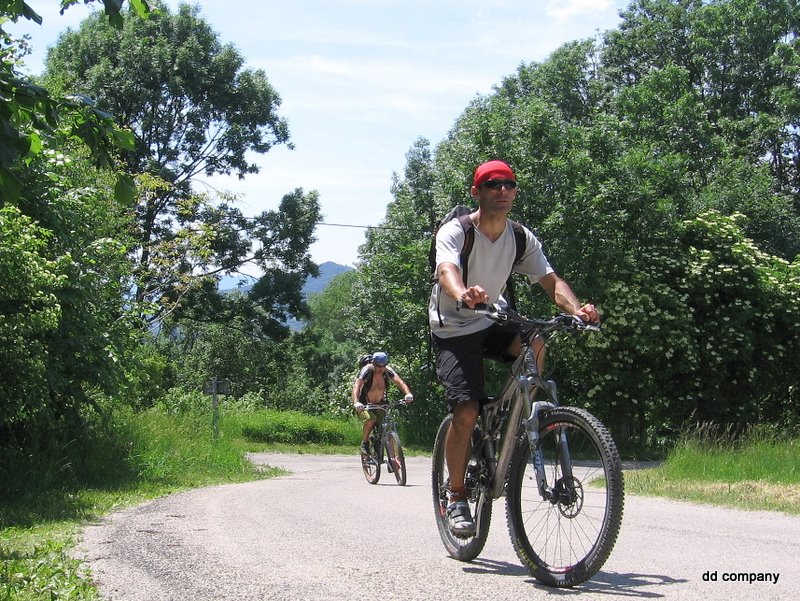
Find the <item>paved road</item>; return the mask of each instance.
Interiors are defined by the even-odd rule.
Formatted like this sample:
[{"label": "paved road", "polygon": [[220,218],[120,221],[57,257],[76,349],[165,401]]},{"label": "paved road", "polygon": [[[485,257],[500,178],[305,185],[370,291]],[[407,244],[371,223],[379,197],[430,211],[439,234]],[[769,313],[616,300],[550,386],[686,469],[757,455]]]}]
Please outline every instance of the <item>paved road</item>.
[{"label": "paved road", "polygon": [[[105,599],[118,601],[283,600],[450,600],[459,601],[546,598],[552,595],[602,601],[630,598],[715,601],[797,599],[800,594],[800,518],[765,512],[748,512],[629,496],[620,537],[609,561],[592,581],[570,591],[540,587],[519,564],[506,531],[503,500],[497,500],[490,537],[480,558],[468,564],[449,559],[440,542],[433,519],[429,483],[430,459],[409,458],[407,487],[399,487],[385,473],[376,487],[365,482],[356,457],[258,454],[251,457],[257,463],[286,467],[294,474],[265,481],[190,490],[118,512],[87,528],[80,548]],[[778,582],[726,582],[733,574],[778,574]]]}]

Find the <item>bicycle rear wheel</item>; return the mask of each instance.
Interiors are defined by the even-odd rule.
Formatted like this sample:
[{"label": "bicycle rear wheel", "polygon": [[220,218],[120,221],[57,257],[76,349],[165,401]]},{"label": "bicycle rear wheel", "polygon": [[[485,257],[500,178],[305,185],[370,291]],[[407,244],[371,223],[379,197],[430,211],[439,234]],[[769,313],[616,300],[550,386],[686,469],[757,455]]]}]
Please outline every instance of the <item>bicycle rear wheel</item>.
[{"label": "bicycle rear wheel", "polygon": [[374,431],[370,433],[368,445],[369,453],[361,455],[362,468],[366,479],[370,484],[377,484],[380,478],[381,472],[381,442],[379,437],[375,435]]},{"label": "bicycle rear wheel", "polygon": [[398,484],[403,487],[406,483],[407,477],[404,453],[398,433],[394,431],[389,431],[387,435],[386,443],[387,459],[396,478]]},{"label": "bicycle rear wheel", "polygon": [[482,459],[477,459],[472,454],[467,469],[466,487],[471,512],[476,524],[476,534],[468,538],[460,538],[453,535],[448,524],[447,513],[449,486],[449,475],[445,458],[445,441],[453,415],[448,415],[440,425],[434,445],[432,464],[432,492],[435,518],[440,536],[447,551],[452,557],[461,561],[470,561],[479,555],[487,540],[491,518],[492,506],[492,499],[488,496],[483,476],[485,469]]},{"label": "bicycle rear wheel", "polygon": [[[533,462],[533,454],[527,436],[522,436],[516,445],[509,470],[506,505],[508,527],[514,548],[519,558],[535,578],[547,585],[558,587],[571,587],[591,578],[602,566],[609,556],[618,536],[621,524],[624,500],[623,476],[618,452],[610,434],[600,421],[584,410],[570,407],[559,407],[544,413],[540,419],[539,434],[547,484],[553,493],[553,499],[543,500],[539,492]],[[571,479],[564,477],[558,450],[558,440],[561,433],[567,436],[572,474]]]}]

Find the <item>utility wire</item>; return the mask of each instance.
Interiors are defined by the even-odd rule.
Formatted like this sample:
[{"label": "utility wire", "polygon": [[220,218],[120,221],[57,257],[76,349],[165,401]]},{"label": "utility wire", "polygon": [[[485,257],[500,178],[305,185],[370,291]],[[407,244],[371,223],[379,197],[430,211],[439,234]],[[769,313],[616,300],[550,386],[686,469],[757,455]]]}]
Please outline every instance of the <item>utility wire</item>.
[{"label": "utility wire", "polygon": [[319,221],[316,225],[321,225],[335,227],[342,227],[366,229],[398,230],[407,231],[413,231],[424,232],[428,230],[422,229],[412,228],[397,226],[391,226],[379,225],[375,226],[371,225],[361,225],[351,224],[331,223]]},{"label": "utility wire", "polygon": [[[397,226],[375,225],[364,225],[354,224],[332,223],[320,221],[315,224],[317,225],[335,227],[339,227],[363,229],[395,230],[402,231],[413,231],[423,233],[427,233],[431,230],[423,228],[416,228]],[[258,219],[257,217],[243,217],[243,219],[251,221]]]}]

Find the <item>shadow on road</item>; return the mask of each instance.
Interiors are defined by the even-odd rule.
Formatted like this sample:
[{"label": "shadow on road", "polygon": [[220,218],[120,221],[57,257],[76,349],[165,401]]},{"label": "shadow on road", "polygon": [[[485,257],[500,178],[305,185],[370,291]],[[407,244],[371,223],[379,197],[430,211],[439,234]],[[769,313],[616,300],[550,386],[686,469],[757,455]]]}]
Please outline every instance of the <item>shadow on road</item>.
[{"label": "shadow on road", "polygon": [[492,574],[508,576],[524,576],[530,574],[522,565],[505,562],[479,558],[472,561],[462,569],[464,572],[478,574]]},{"label": "shadow on road", "polygon": [[[554,595],[578,595],[590,592],[612,596],[648,598],[660,598],[668,595],[670,585],[687,583],[687,579],[677,579],[662,575],[606,572],[601,571],[586,583],[571,589],[560,589],[546,586],[533,579],[528,579],[529,583],[539,589],[545,590]],[[529,576],[529,571],[519,564],[483,559],[476,559],[463,568],[464,572],[475,574],[491,574],[507,576]],[[653,586],[666,587],[661,591],[652,591]],[[651,590],[640,590],[645,587]]]},{"label": "shadow on road", "polygon": [[[602,570],[589,581],[572,589],[554,589],[543,585],[532,579],[529,582],[538,588],[546,590],[552,594],[571,595],[578,595],[591,592],[610,596],[633,597],[649,599],[667,597],[670,591],[669,586],[689,582],[685,579],[677,579],[662,575],[647,574],[602,572]],[[654,591],[652,587],[662,587],[666,587],[659,591]],[[645,587],[650,590],[641,590]]]}]

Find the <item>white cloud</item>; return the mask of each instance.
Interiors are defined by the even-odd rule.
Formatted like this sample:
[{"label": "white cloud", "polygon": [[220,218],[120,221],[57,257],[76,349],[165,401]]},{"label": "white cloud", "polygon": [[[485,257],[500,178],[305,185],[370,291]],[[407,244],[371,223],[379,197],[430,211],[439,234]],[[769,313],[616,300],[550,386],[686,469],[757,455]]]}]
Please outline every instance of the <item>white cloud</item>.
[{"label": "white cloud", "polygon": [[358,112],[379,107],[418,111],[430,110],[443,95],[460,98],[471,95],[479,91],[488,92],[493,82],[492,74],[479,71],[468,71],[450,68],[446,69],[434,62],[426,62],[407,59],[384,59],[334,58],[317,55],[308,55],[265,61],[258,66],[268,73],[271,81],[285,83],[275,84],[278,90],[302,90],[302,96],[293,96],[293,101],[302,103],[303,108],[335,107],[340,104]]}]

